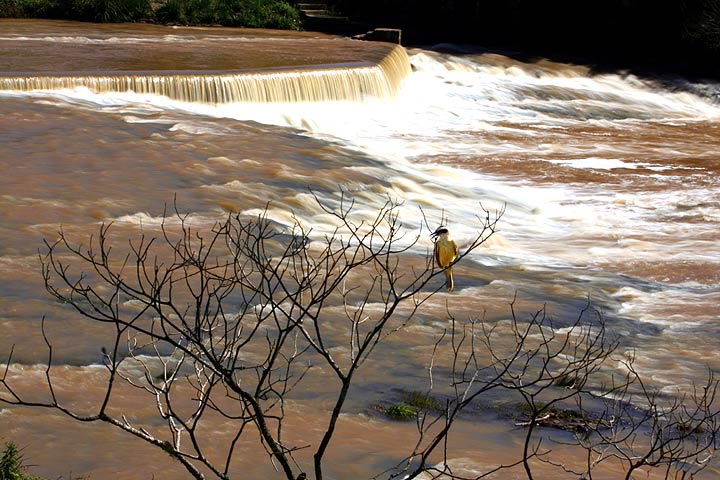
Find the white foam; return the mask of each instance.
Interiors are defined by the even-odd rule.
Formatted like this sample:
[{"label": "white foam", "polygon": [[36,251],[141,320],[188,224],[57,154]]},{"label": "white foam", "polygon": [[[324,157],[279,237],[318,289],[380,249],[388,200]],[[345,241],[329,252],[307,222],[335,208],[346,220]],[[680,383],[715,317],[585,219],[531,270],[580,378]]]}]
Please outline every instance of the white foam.
[{"label": "white foam", "polygon": [[168,221],[168,217],[155,217],[145,212],[138,212],[129,215],[125,215],[115,218],[111,221],[118,223],[127,223],[139,225],[144,225],[159,226],[163,224]]},{"label": "white foam", "polygon": [[[679,286],[666,286],[655,290],[649,291],[627,286],[620,289],[612,295],[622,302],[618,313],[647,323],[655,324],[681,330],[692,325],[699,325],[707,322],[714,323],[717,316],[711,313],[720,298],[720,292],[702,288],[683,288]],[[694,315],[690,321],[684,310],[687,304],[696,307],[707,304],[706,315]]]},{"label": "white foam", "polygon": [[592,157],[586,157],[588,158],[552,160],[548,162],[579,169],[598,169],[602,170],[625,169],[647,169],[657,171],[671,170],[673,167],[667,166],[655,165],[647,163],[635,163],[627,162],[617,159],[612,159]]},{"label": "white foam", "polygon": [[[585,76],[575,68],[548,70],[516,62],[509,67],[484,64],[481,58],[462,58],[417,51],[410,56],[415,70],[404,83],[395,101],[344,102],[305,104],[241,104],[211,105],[184,103],[161,97],[128,92],[98,95],[84,88],[52,93],[53,98],[91,108],[99,105],[107,111],[124,112],[128,123],[152,121],[192,135],[227,133],[209,117],[226,117],[300,129],[309,135],[339,143],[385,162],[383,167],[358,167],[388,186],[383,194],[363,195],[364,209],[380,208],[388,196],[404,201],[402,219],[413,226],[423,223],[419,207],[445,215],[459,241],[472,237],[481,205],[491,210],[507,208],[500,226],[507,256],[525,264],[560,265],[587,265],[618,258],[667,257],[669,245],[661,239],[649,239],[642,245],[630,242],[647,234],[677,236],[678,223],[657,219],[676,220],[688,215],[701,216],[709,225],[693,225],[693,233],[715,228],[720,219],[720,200],[715,192],[702,188],[622,194],[575,185],[532,186],[446,166],[416,162],[417,157],[448,155],[542,154],[540,158],[564,166],[582,169],[649,169],[657,171],[673,167],[629,160],[629,146],[602,146],[590,152],[566,144],[541,142],[530,145],[482,142],[482,132],[535,133],[521,126],[527,124],[558,129],[591,122],[621,129],[634,121],[675,122],[686,123],[720,117],[720,108],[707,99],[687,93],[664,90],[631,76],[609,75]],[[698,258],[698,253],[718,261],[717,249],[701,248],[695,235],[688,235],[686,246],[671,249],[675,260]],[[296,215],[312,226],[316,211],[295,211]],[[270,212],[280,223],[288,224],[293,219],[279,209]],[[602,116],[618,108],[624,112],[620,119]],[[153,221],[134,216],[120,221]],[[567,110],[569,104],[580,113],[578,118]],[[323,234],[322,225],[316,225],[316,233]],[[210,188],[234,188],[231,184]],[[592,118],[598,110],[602,118]]]}]

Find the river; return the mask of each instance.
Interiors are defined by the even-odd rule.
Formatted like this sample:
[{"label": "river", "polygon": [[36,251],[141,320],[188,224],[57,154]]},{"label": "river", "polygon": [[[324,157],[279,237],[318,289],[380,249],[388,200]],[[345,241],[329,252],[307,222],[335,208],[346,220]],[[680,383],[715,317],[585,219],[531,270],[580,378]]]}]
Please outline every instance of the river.
[{"label": "river", "polygon": [[[28,389],[36,387],[46,355],[39,322],[46,315],[64,393],[80,403],[94,391],[103,336],[45,293],[37,254],[60,228],[79,239],[96,232],[100,222],[114,222],[117,231],[130,237],[160,224],[165,206],[176,201],[182,211],[213,221],[228,211],[259,213],[269,201],[269,216],[285,225],[293,213],[320,235],[332,228],[308,201],[310,188],[328,202],[337,201],[341,190],[354,197],[360,209],[374,212],[390,197],[402,201],[402,220],[410,228],[420,228],[423,211],[438,222],[443,213],[460,248],[472,237],[479,208],[506,209],[497,233],[456,268],[456,292],[437,294],[428,308],[432,317],[449,301],[456,319],[507,317],[513,297],[522,316],[545,306],[560,325],[572,321],[587,302],[601,310],[611,333],[621,338],[620,351],[636,354],[636,367],[650,386],[666,393],[687,392],[720,365],[720,188],[720,109],[717,83],[668,76],[644,77],[625,72],[595,72],[590,67],[483,51],[466,51],[448,45],[443,48],[406,50],[413,68],[396,91],[377,98],[362,93],[355,99],[306,102],[198,102],[185,95],[97,91],[84,87],[0,91],[0,362],[15,344],[14,360]],[[0,64],[3,76],[124,72],[261,70],[277,65],[363,67],[377,61],[389,48],[317,34],[81,24],[68,22],[2,21],[0,25]],[[2,408],[0,439],[21,445],[35,475],[104,478],[184,478],[181,466],[107,426],[77,424],[61,416],[31,409]],[[440,320],[411,328],[393,347],[403,353],[388,366],[369,364],[362,377],[372,388],[356,391],[339,433],[329,473],[332,478],[365,478],[387,466],[413,428],[370,416],[366,409],[399,384],[420,390],[429,349],[443,327]],[[507,419],[494,417],[459,427],[454,459],[475,469],[516,458],[521,438]],[[296,402],[298,429],[314,430],[316,397]],[[271,470],[262,452],[251,452],[263,460],[244,467],[249,478],[267,478]],[[134,415],[152,417],[153,404],[135,411]],[[432,245],[425,235],[416,248],[423,250]],[[129,395],[119,407],[136,405]]]}]

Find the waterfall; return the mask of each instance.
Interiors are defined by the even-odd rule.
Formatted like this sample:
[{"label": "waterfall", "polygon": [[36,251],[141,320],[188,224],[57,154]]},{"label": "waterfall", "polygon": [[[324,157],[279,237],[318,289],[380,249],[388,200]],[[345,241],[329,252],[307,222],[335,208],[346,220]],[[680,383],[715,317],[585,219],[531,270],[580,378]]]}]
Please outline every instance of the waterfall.
[{"label": "waterfall", "polygon": [[411,71],[408,57],[404,47],[396,46],[377,64],[366,62],[302,68],[290,68],[256,71],[230,72],[154,72],[55,75],[0,76],[0,90],[24,91],[69,89],[84,87],[96,93],[119,92],[131,91],[140,94],[151,94],[164,96],[181,101],[214,104],[239,102],[274,103],[337,101],[362,101],[367,98],[390,98],[395,96],[401,82]]}]

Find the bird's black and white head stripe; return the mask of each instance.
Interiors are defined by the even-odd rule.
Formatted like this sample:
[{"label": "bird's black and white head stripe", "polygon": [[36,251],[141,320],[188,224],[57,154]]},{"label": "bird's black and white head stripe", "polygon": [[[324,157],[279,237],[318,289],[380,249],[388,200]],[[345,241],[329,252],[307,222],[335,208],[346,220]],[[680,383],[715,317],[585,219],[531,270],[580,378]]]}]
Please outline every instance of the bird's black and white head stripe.
[{"label": "bird's black and white head stripe", "polygon": [[432,237],[436,237],[442,234],[448,233],[449,232],[447,228],[443,226],[439,226],[431,235]]}]

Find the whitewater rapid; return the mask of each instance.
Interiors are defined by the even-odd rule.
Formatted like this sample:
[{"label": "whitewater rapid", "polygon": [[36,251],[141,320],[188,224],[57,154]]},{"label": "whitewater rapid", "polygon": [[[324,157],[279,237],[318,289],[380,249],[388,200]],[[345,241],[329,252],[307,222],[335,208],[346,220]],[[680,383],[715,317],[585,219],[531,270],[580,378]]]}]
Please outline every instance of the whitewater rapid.
[{"label": "whitewater rapid", "polygon": [[[690,152],[692,145],[662,141],[616,141],[624,132],[637,132],[640,137],[655,128],[691,128],[696,124],[715,124],[720,118],[720,108],[712,98],[623,72],[594,74],[589,68],[548,62],[524,63],[499,54],[451,55],[416,49],[409,52],[413,71],[404,81],[396,99],[367,99],[363,102],[201,104],[127,92],[97,94],[83,88],[46,92],[3,92],[6,97],[29,97],[63,108],[76,108],[119,117],[128,124],[155,124],[172,131],[208,138],[233,135],[222,118],[286,128],[290,134],[314,138],[375,161],[345,166],[347,170],[375,179],[376,186],[353,181],[315,192],[329,206],[338,201],[340,189],[353,195],[362,209],[371,212],[390,198],[402,202],[402,222],[411,230],[423,226],[423,212],[430,212],[431,222],[446,219],[459,245],[473,238],[481,208],[505,212],[496,235],[470,258],[480,266],[521,268],[591,283],[584,294],[594,296],[599,287],[605,302],[615,301],[616,314],[656,325],[691,324],[716,318],[708,313],[664,317],[657,301],[680,308],[702,304],[710,308],[718,298],[718,282],[691,273],[664,276],[657,272],[636,278],[622,267],[633,262],[652,264],[672,259],[673,265],[696,262],[709,267],[720,264],[715,232],[720,221],[720,201],[714,182],[697,166],[699,183],[684,159],[711,155],[700,146]],[[288,226],[297,217],[320,238],[334,229],[310,204],[307,190],[284,198],[272,198],[267,211],[273,219]],[[240,192],[247,188],[242,179],[206,185],[208,191]],[[162,221],[140,212],[133,212],[113,220],[146,225]],[[432,247],[430,238],[422,234],[416,248],[419,253]],[[258,204],[242,212],[255,215],[266,207]],[[714,84],[696,85],[695,91],[713,91]],[[688,215],[699,220],[686,222]]]}]

